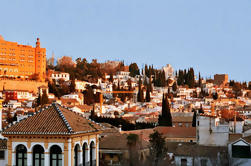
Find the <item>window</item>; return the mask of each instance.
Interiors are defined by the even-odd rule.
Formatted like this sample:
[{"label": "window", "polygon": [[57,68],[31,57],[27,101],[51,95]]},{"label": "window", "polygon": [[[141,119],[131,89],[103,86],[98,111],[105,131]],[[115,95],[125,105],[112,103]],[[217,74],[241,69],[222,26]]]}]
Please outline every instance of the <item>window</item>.
[{"label": "window", "polygon": [[6,151],[2,150],[0,152],[0,160],[4,160],[5,158],[5,152]]},{"label": "window", "polygon": [[60,147],[56,145],[53,145],[50,149],[50,166],[62,166],[62,151]]},{"label": "window", "polygon": [[82,152],[83,157],[82,155],[83,161],[83,166],[87,166],[88,162],[87,164],[88,160],[88,147],[87,143],[84,143],[82,150],[83,154]]},{"label": "window", "polygon": [[207,166],[207,159],[201,159],[201,166]]},{"label": "window", "polygon": [[80,149],[78,144],[77,144],[74,149],[74,166],[78,166],[79,164],[79,151]]},{"label": "window", "polygon": [[27,150],[25,146],[23,145],[18,145],[16,149],[16,166],[26,166],[27,164]]},{"label": "window", "polygon": [[181,166],[187,166],[187,159],[181,159]]},{"label": "window", "polygon": [[44,166],[44,151],[43,147],[39,145],[35,145],[33,149],[33,166]]},{"label": "window", "polygon": [[232,157],[235,158],[250,158],[251,156],[250,151],[250,147],[248,144],[247,146],[241,145],[232,145]]},{"label": "window", "polygon": [[90,147],[90,166],[95,166],[96,165],[95,154],[95,146],[94,142],[91,142]]}]

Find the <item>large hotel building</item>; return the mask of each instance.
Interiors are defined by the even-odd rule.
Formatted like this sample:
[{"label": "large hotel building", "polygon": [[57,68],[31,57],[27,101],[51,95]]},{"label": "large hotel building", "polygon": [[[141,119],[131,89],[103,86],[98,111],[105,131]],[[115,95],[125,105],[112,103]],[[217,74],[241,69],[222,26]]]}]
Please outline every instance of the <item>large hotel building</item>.
[{"label": "large hotel building", "polygon": [[0,77],[10,77],[21,78],[25,79],[37,74],[39,82],[40,81],[44,81],[45,80],[46,68],[46,49],[44,48],[40,48],[40,42],[38,37],[36,43],[36,48],[29,45],[21,45],[16,42],[13,42],[5,41],[1,35],[0,36]]}]

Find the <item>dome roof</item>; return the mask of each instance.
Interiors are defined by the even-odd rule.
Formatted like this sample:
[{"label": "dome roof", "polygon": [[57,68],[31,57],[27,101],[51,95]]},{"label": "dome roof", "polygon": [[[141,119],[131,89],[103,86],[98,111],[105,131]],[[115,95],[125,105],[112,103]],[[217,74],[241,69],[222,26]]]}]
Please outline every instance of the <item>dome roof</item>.
[{"label": "dome roof", "polygon": [[0,40],[4,40],[4,39],[0,34]]}]

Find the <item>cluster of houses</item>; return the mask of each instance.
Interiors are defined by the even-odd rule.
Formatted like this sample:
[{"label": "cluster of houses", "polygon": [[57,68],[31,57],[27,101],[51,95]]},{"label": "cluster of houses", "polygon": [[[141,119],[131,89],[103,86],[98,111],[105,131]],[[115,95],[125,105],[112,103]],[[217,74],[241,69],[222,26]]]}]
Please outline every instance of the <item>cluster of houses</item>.
[{"label": "cluster of houses", "polygon": [[[178,87],[175,92],[169,88],[154,88],[151,94],[151,102],[140,103],[135,100],[137,92],[139,77],[131,77],[129,71],[119,71],[116,75],[112,76],[106,75],[104,80],[99,79],[97,83],[75,80],[75,86],[76,92],[62,96],[59,100],[53,94],[49,94],[47,86],[40,86],[37,93],[30,91],[5,89],[0,93],[1,101],[1,125],[2,130],[0,144],[0,165],[62,165],[69,166],[77,165],[94,166],[103,165],[116,166],[123,165],[130,160],[129,150],[127,136],[130,134],[137,134],[139,138],[136,150],[138,159],[147,165],[149,153],[149,135],[156,131],[160,132],[165,139],[167,147],[167,157],[164,164],[173,165],[189,166],[196,165],[200,166],[227,165],[251,165],[251,100],[248,96],[250,90],[242,90],[243,95],[237,98],[229,98],[233,92],[232,87],[226,86],[226,75],[216,75],[214,83],[202,81],[202,88],[196,88]],[[120,117],[127,120],[131,123],[143,122],[156,124],[156,128],[128,131],[123,131],[119,128],[106,123],[98,124],[88,118],[94,107],[97,114],[106,117]],[[161,112],[162,99],[162,95],[169,91],[177,94],[170,99],[170,106],[173,126],[169,127],[157,126],[159,116]],[[128,89],[128,80],[131,80],[131,85],[134,90],[133,99],[122,102],[119,99],[114,102],[106,102],[112,98],[113,84],[119,85],[124,89]],[[104,94],[104,103],[96,103],[95,107],[84,104],[84,97],[82,92],[86,90],[87,85],[99,87],[94,91]],[[34,100],[45,91],[53,104],[48,105],[43,108],[34,108]],[[49,81],[55,80],[55,84],[61,81],[71,82],[69,73],[50,71],[49,77]],[[173,71],[170,65],[166,65],[163,69],[168,77],[174,81]],[[224,120],[222,110],[236,112],[234,118]],[[208,94],[217,94],[217,99],[210,96],[202,98],[198,97],[202,90]],[[196,113],[196,127],[193,127],[193,118]],[[200,109],[204,110],[203,113],[196,112]]]}]

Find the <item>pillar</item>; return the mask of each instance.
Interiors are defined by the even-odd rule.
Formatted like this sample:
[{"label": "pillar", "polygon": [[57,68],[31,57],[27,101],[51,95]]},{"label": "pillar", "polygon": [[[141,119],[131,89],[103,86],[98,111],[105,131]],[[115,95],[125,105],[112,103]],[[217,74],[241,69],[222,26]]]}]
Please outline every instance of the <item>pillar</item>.
[{"label": "pillar", "polygon": [[[32,153],[33,152],[29,151],[27,153],[27,166],[32,166]],[[28,148],[27,150],[29,150]]]},{"label": "pillar", "polygon": [[71,138],[69,139],[68,140],[68,165],[66,166],[72,166],[73,159],[72,156],[72,142]]},{"label": "pillar", "polygon": [[45,165],[50,165],[50,157],[49,159],[50,155],[49,157],[49,152],[45,152],[44,155],[44,161]]}]

